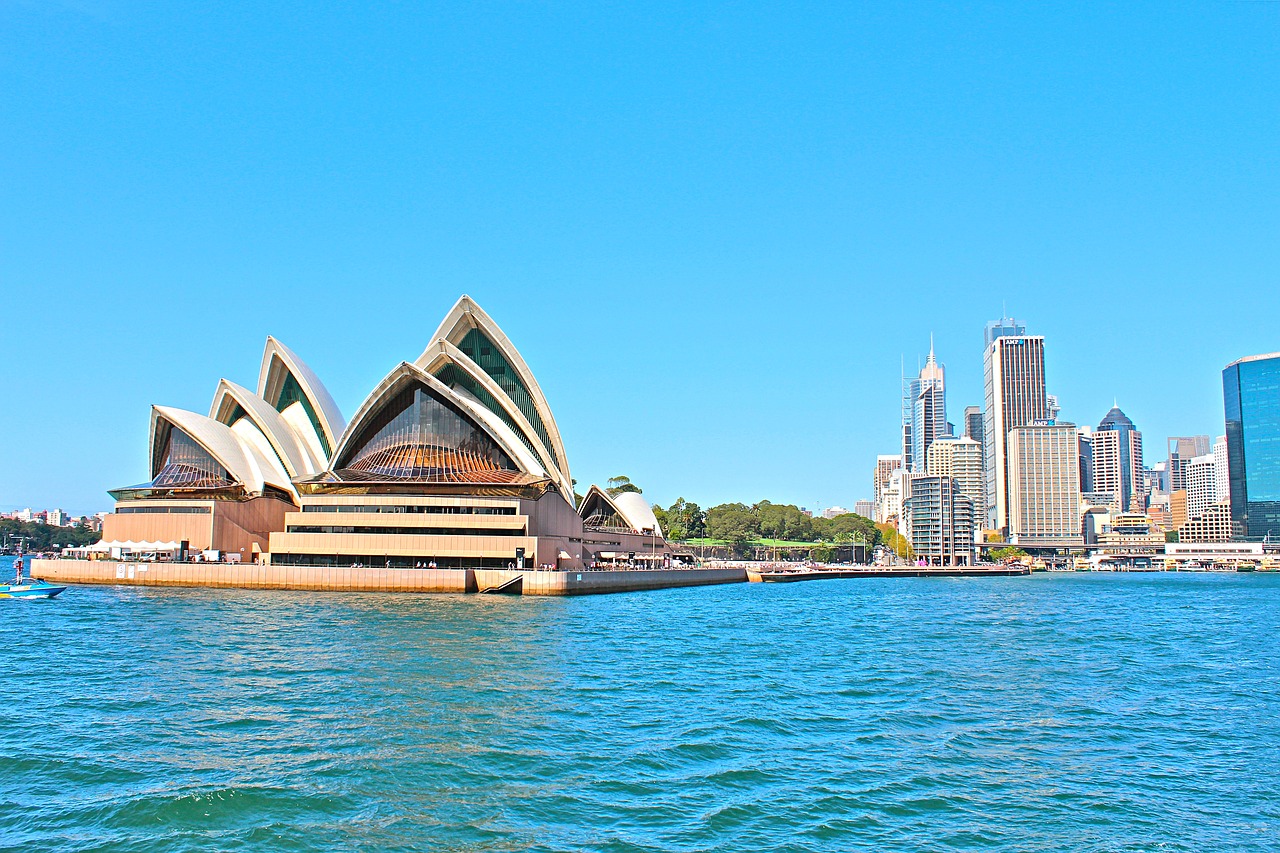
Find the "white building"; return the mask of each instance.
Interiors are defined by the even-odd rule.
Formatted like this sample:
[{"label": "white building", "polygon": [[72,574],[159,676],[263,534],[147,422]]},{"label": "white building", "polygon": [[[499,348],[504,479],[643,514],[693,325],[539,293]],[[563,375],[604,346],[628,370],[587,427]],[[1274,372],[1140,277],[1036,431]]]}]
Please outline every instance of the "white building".
[{"label": "white building", "polygon": [[821,512],[821,517],[825,519],[830,519],[849,513],[849,510],[841,506],[833,506],[826,509]]},{"label": "white building", "polygon": [[1211,507],[1218,503],[1217,496],[1217,467],[1215,455],[1211,453],[1191,458],[1185,465],[1185,486],[1187,494],[1187,519],[1194,519],[1205,515]]},{"label": "white building", "polygon": [[882,492],[882,498],[878,508],[880,523],[893,523],[900,533],[905,529],[906,520],[903,513],[903,504],[910,496],[912,474],[902,469],[897,469],[891,476],[889,482]]},{"label": "white building", "polygon": [[1230,501],[1229,476],[1226,435],[1217,437],[1213,445],[1212,452],[1215,462],[1215,503],[1225,503]]},{"label": "white building", "polygon": [[51,509],[46,512],[46,524],[60,527],[68,525],[69,518],[66,512],[59,508]]},{"label": "white building", "polygon": [[860,500],[855,503],[853,510],[854,513],[869,519],[874,519],[875,507],[873,501],[864,500]]},{"label": "white building", "polygon": [[[1048,405],[1046,397],[1044,337],[1025,335],[1025,327],[1010,318],[988,324],[985,332],[984,371],[985,397],[984,422],[986,499],[987,527],[997,530],[1009,530],[1011,519],[1009,434],[1016,428],[1048,417]],[[1075,444],[1074,427],[1071,440]]]},{"label": "white building", "polygon": [[887,520],[887,516],[883,515],[881,511],[884,501],[884,492],[889,486],[893,473],[902,467],[902,455],[878,455],[873,473],[873,496],[872,500],[875,506],[875,515],[870,516],[876,522],[883,523]]},{"label": "white building", "polygon": [[943,476],[952,478],[963,496],[969,499],[973,506],[972,516],[974,529],[980,531],[985,515],[985,483],[982,445],[974,439],[945,437],[933,443],[927,453],[926,471],[929,476]]}]

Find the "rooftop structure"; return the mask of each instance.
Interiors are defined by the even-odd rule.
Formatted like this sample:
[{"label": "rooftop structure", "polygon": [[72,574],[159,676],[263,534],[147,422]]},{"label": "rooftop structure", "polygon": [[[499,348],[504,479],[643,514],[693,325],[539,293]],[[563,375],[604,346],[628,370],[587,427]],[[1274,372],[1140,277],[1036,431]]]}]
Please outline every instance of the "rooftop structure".
[{"label": "rooftop structure", "polygon": [[650,566],[669,563],[670,553],[650,506],[638,493],[611,495],[593,485],[578,508],[563,443],[548,403],[523,358],[489,316],[465,295],[450,311],[419,358],[396,365],[368,395],[348,424],[317,376],[293,352],[272,337],[267,340],[256,393],[225,379],[218,383],[209,416],[166,407],[152,407],[150,481],[116,491],[117,511],[107,517],[105,540],[181,542],[191,550],[228,552],[241,558],[292,566],[378,566],[388,568],[579,568],[593,564]]}]

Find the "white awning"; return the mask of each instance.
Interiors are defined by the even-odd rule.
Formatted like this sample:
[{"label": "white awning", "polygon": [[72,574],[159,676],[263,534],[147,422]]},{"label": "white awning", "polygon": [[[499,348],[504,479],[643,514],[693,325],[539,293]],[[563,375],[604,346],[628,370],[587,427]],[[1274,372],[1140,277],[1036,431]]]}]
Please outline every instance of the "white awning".
[{"label": "white awning", "polygon": [[96,553],[106,553],[115,550],[126,550],[134,552],[152,552],[175,551],[180,548],[179,543],[170,541],[152,541],[114,540],[108,541],[104,540],[79,550]]}]

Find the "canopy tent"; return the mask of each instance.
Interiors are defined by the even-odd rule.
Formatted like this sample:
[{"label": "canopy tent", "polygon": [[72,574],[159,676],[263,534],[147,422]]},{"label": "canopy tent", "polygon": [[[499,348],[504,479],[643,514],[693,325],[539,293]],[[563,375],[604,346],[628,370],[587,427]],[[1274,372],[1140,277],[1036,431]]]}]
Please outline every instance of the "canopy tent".
[{"label": "canopy tent", "polygon": [[126,551],[137,553],[169,552],[179,550],[180,544],[176,542],[119,540],[104,541],[89,546],[74,548],[68,547],[63,550],[68,551],[88,553],[105,553],[119,551]]}]

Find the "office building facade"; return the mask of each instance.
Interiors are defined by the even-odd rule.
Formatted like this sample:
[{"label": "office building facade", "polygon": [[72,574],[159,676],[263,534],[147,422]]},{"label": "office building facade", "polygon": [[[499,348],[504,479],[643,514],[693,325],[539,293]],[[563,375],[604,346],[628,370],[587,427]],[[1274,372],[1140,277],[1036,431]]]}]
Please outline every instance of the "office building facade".
[{"label": "office building facade", "polygon": [[944,476],[952,478],[962,494],[971,501],[973,526],[980,531],[982,522],[985,517],[985,476],[982,463],[982,446],[976,441],[969,438],[946,437],[934,443],[927,452],[926,473],[931,476]]},{"label": "office building facade", "polygon": [[1238,533],[1249,541],[1272,540],[1280,536],[1280,352],[1243,358],[1227,366],[1223,371],[1230,514]]},{"label": "office building facade", "polygon": [[1077,431],[1075,425],[1044,421],[1014,428],[1009,435],[1009,540],[1024,544],[1071,544],[1081,541],[1081,504]]},{"label": "office building facade", "polygon": [[[1025,335],[1025,327],[1008,319],[987,325],[984,358],[985,407],[984,416],[984,447],[987,527],[1008,533],[1011,517],[1009,454],[1009,437],[1012,430],[1047,418],[1044,343],[1043,337]],[[1078,460],[1078,447],[1071,454]],[[1078,470],[1073,478],[1078,482]]]}]

